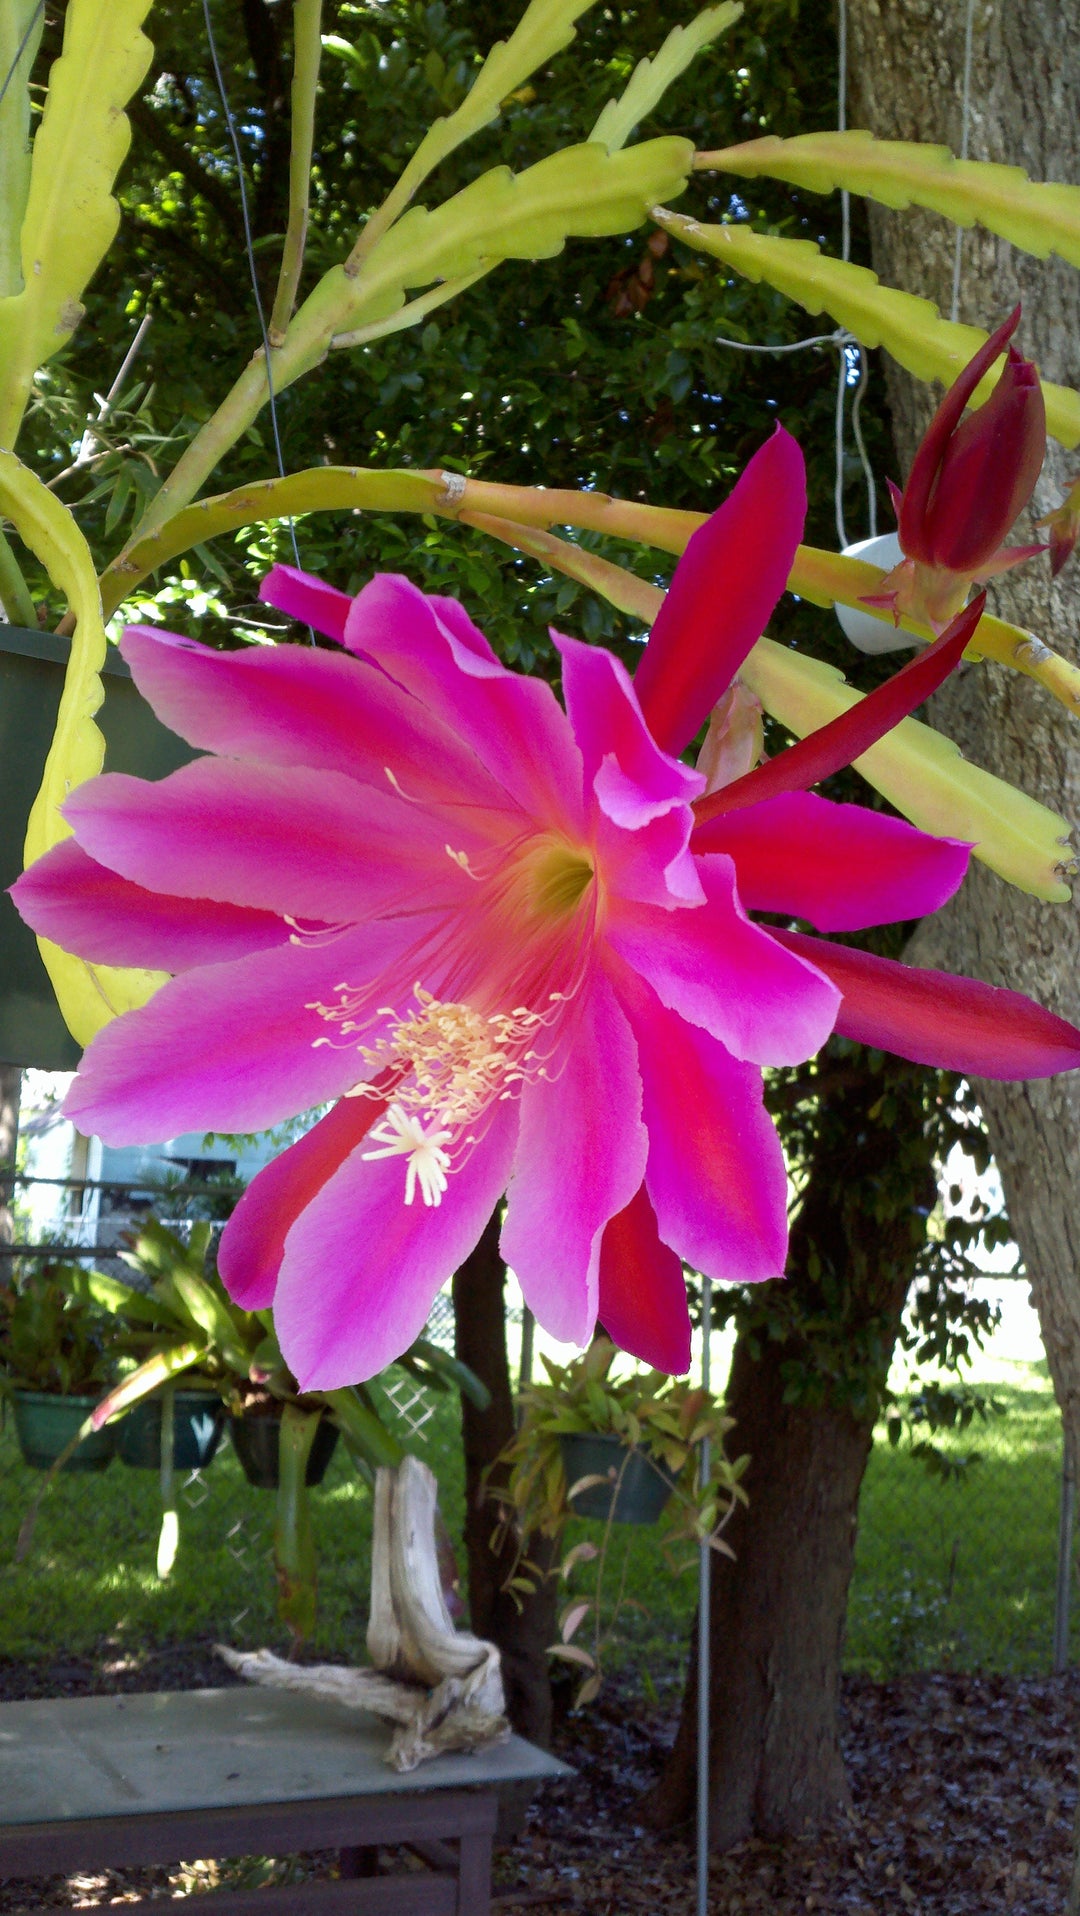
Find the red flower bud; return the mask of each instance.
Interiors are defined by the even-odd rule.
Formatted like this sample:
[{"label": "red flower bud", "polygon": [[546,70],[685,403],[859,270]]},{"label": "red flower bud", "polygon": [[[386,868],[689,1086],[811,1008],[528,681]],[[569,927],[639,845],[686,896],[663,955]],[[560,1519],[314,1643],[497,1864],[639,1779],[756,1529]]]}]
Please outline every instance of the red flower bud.
[{"label": "red flower bud", "polygon": [[1080,534],[1080,477],[1072,482],[1068,495],[1060,506],[1035,523],[1040,526],[1046,526],[1050,528],[1049,543],[1052,577],[1057,576],[1071,555]]},{"label": "red flower bud", "polygon": [[[1037,369],[1008,343],[1020,320],[1020,307],[986,340],[947,393],[922,439],[903,493],[890,483],[903,558],[864,602],[890,608],[896,621],[904,615],[940,631],[964,604],[972,581],[986,579],[1046,549],[1037,545],[1007,548],[1001,543],[1031,496],[1045,453],[1045,410]],[[1007,345],[1007,360],[991,396],[965,420],[964,409],[986,373]]]},{"label": "red flower bud", "polygon": [[966,403],[1017,327],[1021,310],[1019,306],[978,351],[942,401],[918,449],[899,509],[899,537],[904,554],[920,563],[974,578],[992,561],[1018,515],[1030,498],[1045,454],[1045,411],[1037,370],[1010,345],[1006,362],[992,396],[963,422]]}]

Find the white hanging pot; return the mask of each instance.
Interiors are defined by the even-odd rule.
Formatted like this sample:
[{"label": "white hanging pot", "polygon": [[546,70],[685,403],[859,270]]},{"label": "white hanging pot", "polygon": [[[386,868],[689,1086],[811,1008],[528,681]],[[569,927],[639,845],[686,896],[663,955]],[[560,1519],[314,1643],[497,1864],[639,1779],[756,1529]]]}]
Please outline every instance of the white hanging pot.
[{"label": "white hanging pot", "polygon": [[[847,639],[861,652],[869,654],[883,654],[906,649],[917,649],[922,642],[911,634],[893,626],[891,620],[879,618],[857,608],[838,603],[833,607]],[[903,557],[897,533],[891,532],[864,539],[844,548],[843,556],[857,558],[879,565],[885,571],[891,570]]]}]

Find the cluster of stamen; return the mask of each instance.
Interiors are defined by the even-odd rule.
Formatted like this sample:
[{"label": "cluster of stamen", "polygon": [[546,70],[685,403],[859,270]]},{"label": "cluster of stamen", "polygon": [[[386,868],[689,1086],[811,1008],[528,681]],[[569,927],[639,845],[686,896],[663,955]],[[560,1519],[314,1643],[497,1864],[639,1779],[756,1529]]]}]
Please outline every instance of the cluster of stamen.
[{"label": "cluster of stamen", "polygon": [[549,994],[549,1010],[540,1014],[520,1005],[509,1012],[483,1015],[467,1004],[441,1001],[418,984],[414,988],[416,1010],[398,1018],[392,1008],[382,1007],[377,1015],[393,1021],[387,1035],[357,1048],[371,1076],[347,1095],[354,1097],[380,1096],[388,1075],[396,1079],[394,1101],[370,1136],[381,1148],[362,1153],[369,1160],[404,1154],[407,1158],[405,1202],[411,1205],[418,1185],[425,1205],[437,1206],[446,1187],[446,1174],[477,1140],[479,1128],[496,1103],[516,1096],[526,1081],[548,1075],[548,1053],[537,1048],[539,1034],[556,1019],[565,994]]}]

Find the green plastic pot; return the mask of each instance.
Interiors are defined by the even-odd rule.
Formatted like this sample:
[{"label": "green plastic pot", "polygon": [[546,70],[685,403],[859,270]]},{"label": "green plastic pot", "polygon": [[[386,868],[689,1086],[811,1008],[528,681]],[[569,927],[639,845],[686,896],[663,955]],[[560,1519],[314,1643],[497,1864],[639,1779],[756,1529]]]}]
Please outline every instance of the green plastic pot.
[{"label": "green plastic pot", "polygon": [[[100,1395],[67,1396],[17,1389],[13,1393],[16,1432],[24,1461],[33,1468],[46,1469],[53,1465],[100,1399]],[[112,1428],[106,1427],[87,1436],[61,1468],[69,1471],[105,1469],[114,1454],[115,1434]]]},{"label": "green plastic pot", "polygon": [[[173,1436],[173,1460],[175,1469],[188,1471],[205,1468],[213,1459],[223,1434],[225,1413],[221,1399],[211,1392],[177,1390],[174,1395]],[[160,1468],[162,1407],[160,1398],[151,1397],[137,1404],[117,1425],[117,1449],[122,1462],[133,1468],[156,1469]]]},{"label": "green plastic pot", "polygon": [[591,1485],[573,1497],[573,1510],[581,1516],[624,1523],[649,1524],[658,1520],[670,1496],[675,1479],[665,1466],[642,1449],[626,1447],[617,1435],[609,1433],[570,1433],[560,1436],[559,1441],[568,1488],[585,1476],[598,1475],[611,1479],[607,1483]]},{"label": "green plastic pot", "polygon": [[[279,1451],[280,1415],[266,1414],[240,1417],[230,1414],[228,1419],[233,1445],[248,1481],[255,1487],[276,1490],[279,1483]],[[318,1426],[307,1462],[305,1481],[310,1488],[321,1483],[337,1444],[339,1432],[335,1424],[323,1417]]]}]

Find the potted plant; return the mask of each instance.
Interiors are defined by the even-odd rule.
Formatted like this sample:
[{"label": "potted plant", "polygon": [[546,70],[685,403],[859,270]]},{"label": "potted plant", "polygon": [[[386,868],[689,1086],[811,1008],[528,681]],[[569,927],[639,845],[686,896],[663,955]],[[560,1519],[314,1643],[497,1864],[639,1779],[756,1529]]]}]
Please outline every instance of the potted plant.
[{"label": "potted plant", "polygon": [[17,1436],[25,1463],[46,1470],[56,1464],[68,1470],[97,1470],[105,1468],[114,1453],[114,1432],[83,1428],[114,1375],[107,1320],[90,1300],[73,1296],[69,1280],[70,1266],[46,1265],[16,1286],[0,1288],[0,1390],[12,1401]]},{"label": "potted plant", "polygon": [[[603,1609],[603,1581],[613,1524],[662,1521],[666,1554],[674,1572],[688,1567],[702,1543],[730,1556],[722,1533],[738,1501],[746,1501],[739,1482],[749,1459],[730,1460],[724,1444],[732,1423],[709,1392],[661,1372],[617,1369],[615,1344],[602,1335],[581,1355],[563,1367],[542,1356],[548,1381],[529,1384],[520,1395],[520,1426],[492,1469],[501,1478],[489,1491],[500,1508],[500,1532],[513,1531],[519,1547],[507,1588],[520,1596],[534,1587],[541,1573],[525,1554],[528,1538],[539,1535],[559,1541],[572,1517],[596,1518],[605,1524],[601,1543],[583,1535],[556,1563],[552,1572],[566,1582],[584,1564],[595,1563],[595,1582],[589,1596],[572,1596],[561,1613],[560,1640],[548,1652],[583,1672],[574,1707],[590,1702],[602,1686],[602,1650],[626,1603],[620,1593],[609,1615]],[[591,1652],[571,1640],[590,1616],[595,1637]],[[680,1545],[696,1546],[690,1555],[677,1552]]]}]

